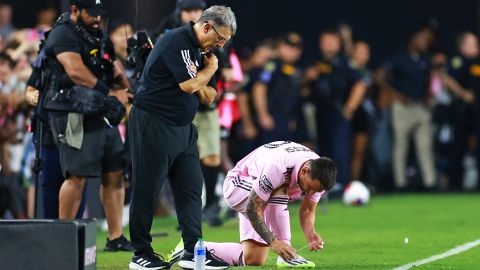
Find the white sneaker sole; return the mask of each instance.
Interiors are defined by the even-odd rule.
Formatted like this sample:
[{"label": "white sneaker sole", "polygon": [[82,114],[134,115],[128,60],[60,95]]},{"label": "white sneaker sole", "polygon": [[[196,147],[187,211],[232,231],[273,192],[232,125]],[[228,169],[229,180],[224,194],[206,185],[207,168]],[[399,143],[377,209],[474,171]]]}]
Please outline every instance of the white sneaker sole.
[{"label": "white sneaker sole", "polygon": [[132,270],[154,270],[167,269],[167,266],[165,266],[150,268],[144,267],[133,262],[130,262],[129,265],[129,269]]},{"label": "white sneaker sole", "polygon": [[[178,263],[178,266],[184,269],[194,269],[194,262],[192,261],[181,261],[181,259]],[[226,269],[229,267],[227,266],[216,266],[218,267],[212,266],[208,266],[208,265],[204,268],[207,270],[217,270]]]}]

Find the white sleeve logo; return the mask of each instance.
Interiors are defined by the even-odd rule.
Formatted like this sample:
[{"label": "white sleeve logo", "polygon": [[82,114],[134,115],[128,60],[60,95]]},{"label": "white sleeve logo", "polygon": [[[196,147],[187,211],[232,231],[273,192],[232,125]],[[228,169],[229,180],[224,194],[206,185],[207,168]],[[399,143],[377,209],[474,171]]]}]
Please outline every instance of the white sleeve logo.
[{"label": "white sleeve logo", "polygon": [[190,51],[188,50],[181,50],[181,54],[186,68],[188,73],[191,77],[192,78],[196,77],[197,71],[197,67],[192,61],[190,55]]}]

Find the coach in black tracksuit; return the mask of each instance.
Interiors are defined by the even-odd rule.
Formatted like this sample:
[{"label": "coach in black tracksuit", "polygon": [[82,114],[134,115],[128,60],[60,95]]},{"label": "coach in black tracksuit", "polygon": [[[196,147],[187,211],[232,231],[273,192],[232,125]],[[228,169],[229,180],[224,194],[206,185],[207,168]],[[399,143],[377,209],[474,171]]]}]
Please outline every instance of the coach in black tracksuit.
[{"label": "coach in black tracksuit", "polygon": [[[131,141],[131,149],[133,172],[133,192],[130,216],[130,231],[132,242],[135,248],[135,254],[130,265],[130,269],[166,269],[169,265],[154,254],[151,244],[152,239],[150,233],[154,211],[155,191],[162,187],[168,176],[174,195],[177,214],[184,242],[185,252],[179,264],[182,268],[193,269],[193,256],[194,246],[198,238],[202,236],[201,227],[201,196],[203,180],[197,148],[197,131],[192,121],[196,113],[199,101],[208,104],[214,101],[216,94],[212,77],[218,67],[218,59],[212,54],[202,54],[215,47],[223,47],[225,43],[235,33],[236,27],[235,16],[229,7],[214,6],[204,11],[199,22],[186,25],[168,32],[157,42],[147,60],[129,119],[129,134]],[[213,257],[207,252],[207,268],[214,266],[218,269],[225,269],[227,264]]]}]

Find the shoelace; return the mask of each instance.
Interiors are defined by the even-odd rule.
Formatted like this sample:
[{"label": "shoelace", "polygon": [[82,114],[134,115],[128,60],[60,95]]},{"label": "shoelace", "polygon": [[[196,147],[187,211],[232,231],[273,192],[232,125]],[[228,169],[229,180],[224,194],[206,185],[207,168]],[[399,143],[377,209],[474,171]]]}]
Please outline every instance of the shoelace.
[{"label": "shoelace", "polygon": [[215,250],[213,249],[209,249],[211,250],[207,250],[208,254],[210,254],[210,256],[219,261],[224,262],[223,259],[220,258],[215,255]]}]

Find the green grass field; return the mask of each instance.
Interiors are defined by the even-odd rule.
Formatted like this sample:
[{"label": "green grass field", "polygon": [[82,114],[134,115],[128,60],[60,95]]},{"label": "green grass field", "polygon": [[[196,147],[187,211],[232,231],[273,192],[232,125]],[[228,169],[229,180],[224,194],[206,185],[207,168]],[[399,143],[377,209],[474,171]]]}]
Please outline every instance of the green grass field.
[{"label": "green grass field", "polygon": [[[307,249],[300,251],[300,255],[315,262],[318,269],[390,269],[444,252],[457,246],[480,238],[480,194],[400,195],[377,196],[365,207],[348,207],[337,201],[331,202],[326,213],[321,212],[318,206],[316,228],[325,241],[324,251],[312,252]],[[417,267],[414,269],[480,269],[480,247],[478,246],[462,253]],[[155,219],[152,233],[166,232],[169,236],[154,238],[153,244],[156,251],[165,257],[179,240],[179,232],[175,231],[176,218]],[[97,269],[128,269],[131,253],[106,253],[102,251],[105,244],[106,233],[99,232],[97,238]],[[232,220],[220,228],[211,228],[207,225],[203,225],[204,237],[209,241],[238,242],[238,221]],[[307,244],[300,228],[298,218],[298,205],[290,206],[292,230],[292,245],[297,249]],[[276,269],[275,265],[276,255],[271,252],[266,265],[261,267],[244,267],[244,269]],[[405,238],[409,238],[409,244],[404,243]],[[171,269],[180,269],[177,265]]]}]

